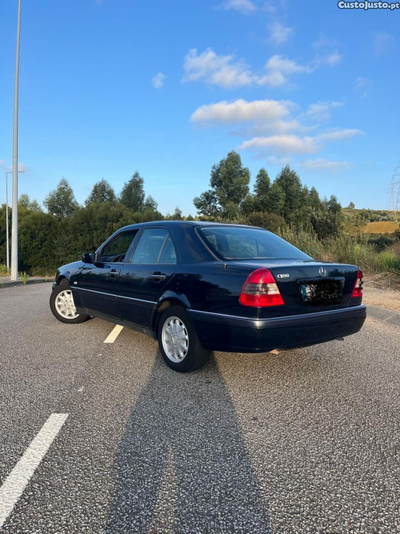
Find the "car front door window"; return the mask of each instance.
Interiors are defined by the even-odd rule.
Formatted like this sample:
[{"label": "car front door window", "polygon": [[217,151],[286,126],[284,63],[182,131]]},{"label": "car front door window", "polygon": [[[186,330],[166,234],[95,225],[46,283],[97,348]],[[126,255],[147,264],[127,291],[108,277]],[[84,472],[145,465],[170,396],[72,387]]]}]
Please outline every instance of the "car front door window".
[{"label": "car front door window", "polygon": [[111,262],[123,262],[137,231],[134,232],[126,232],[119,236],[110,243],[102,250],[100,259],[102,263]]}]

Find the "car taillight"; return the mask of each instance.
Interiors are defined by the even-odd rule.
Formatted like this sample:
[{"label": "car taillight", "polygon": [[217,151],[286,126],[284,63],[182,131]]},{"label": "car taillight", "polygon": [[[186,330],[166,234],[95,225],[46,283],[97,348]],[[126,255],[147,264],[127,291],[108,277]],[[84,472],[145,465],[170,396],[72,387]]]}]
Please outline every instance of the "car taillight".
[{"label": "car taillight", "polygon": [[260,268],[251,273],[248,277],[242,289],[239,301],[242,305],[254,307],[263,307],[285,305],[274,277],[268,269]]},{"label": "car taillight", "polygon": [[357,275],[355,284],[353,290],[352,294],[352,298],[362,297],[363,291],[363,274],[361,270],[359,268]]}]

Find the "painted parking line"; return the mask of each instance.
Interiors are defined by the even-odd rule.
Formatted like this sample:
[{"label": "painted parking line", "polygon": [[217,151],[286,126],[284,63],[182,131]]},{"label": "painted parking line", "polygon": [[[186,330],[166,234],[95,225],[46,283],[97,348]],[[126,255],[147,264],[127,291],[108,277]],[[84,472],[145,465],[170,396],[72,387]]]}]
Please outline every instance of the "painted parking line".
[{"label": "painted parking line", "polygon": [[38,466],[43,459],[55,438],[64,424],[69,414],[55,414],[50,416],[18,462],[5,480],[0,488],[0,529],[18,501]]},{"label": "painted parking line", "polygon": [[104,343],[114,343],[117,338],[123,329],[123,326],[117,324],[105,340]]}]

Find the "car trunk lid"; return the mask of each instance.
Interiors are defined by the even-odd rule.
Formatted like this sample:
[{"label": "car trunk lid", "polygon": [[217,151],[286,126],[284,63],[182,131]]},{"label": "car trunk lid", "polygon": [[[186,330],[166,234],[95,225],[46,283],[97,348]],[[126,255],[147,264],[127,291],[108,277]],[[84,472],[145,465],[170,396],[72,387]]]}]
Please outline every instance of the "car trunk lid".
[{"label": "car trunk lid", "polygon": [[356,279],[358,270],[356,266],[313,261],[267,260],[254,260],[250,262],[246,261],[246,266],[257,268],[267,268],[272,272],[284,301],[284,306],[273,308],[260,309],[260,316],[301,314],[302,313],[314,313],[319,311],[346,307],[352,304],[352,293]]}]

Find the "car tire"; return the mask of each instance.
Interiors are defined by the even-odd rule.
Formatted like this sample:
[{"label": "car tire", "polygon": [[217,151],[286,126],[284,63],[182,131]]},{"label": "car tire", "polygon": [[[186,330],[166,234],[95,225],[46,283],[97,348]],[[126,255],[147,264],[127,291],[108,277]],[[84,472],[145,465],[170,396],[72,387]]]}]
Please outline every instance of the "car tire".
[{"label": "car tire", "polygon": [[197,335],[196,331],[187,311],[182,306],[174,305],[165,310],[162,314],[158,323],[157,336],[161,353],[164,360],[169,367],[178,372],[190,372],[199,369],[205,365],[209,360],[210,352],[203,347]]},{"label": "car tire", "polygon": [[77,314],[75,308],[71,289],[68,281],[64,279],[54,289],[50,297],[50,308],[53,314],[60,322],[72,324],[76,324],[81,323],[89,319],[90,315],[81,314]]}]

